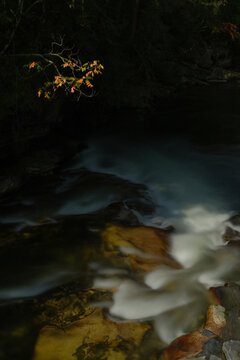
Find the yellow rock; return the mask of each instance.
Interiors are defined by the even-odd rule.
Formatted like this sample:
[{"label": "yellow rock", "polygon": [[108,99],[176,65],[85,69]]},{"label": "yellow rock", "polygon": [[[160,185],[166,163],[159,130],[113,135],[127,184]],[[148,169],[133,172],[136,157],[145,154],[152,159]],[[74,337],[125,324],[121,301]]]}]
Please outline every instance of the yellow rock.
[{"label": "yellow rock", "polygon": [[90,289],[83,291],[78,291],[78,285],[76,282],[74,287],[71,290],[64,286],[50,295],[50,297],[46,296],[46,299],[42,299],[36,306],[39,312],[39,315],[37,319],[37,323],[50,325],[57,328],[65,328],[75,322],[79,320],[89,316],[93,311],[93,307],[88,305],[100,301],[109,301],[113,298],[110,292],[102,290]]},{"label": "yellow rock", "polygon": [[123,360],[141,343],[144,335],[151,327],[149,324],[132,322],[126,323],[120,323],[111,321],[104,318],[102,309],[93,309],[91,314],[83,319],[75,322],[69,326],[61,329],[51,326],[45,326],[40,332],[38,340],[36,344],[34,353],[33,360],[57,360],[90,359]]},{"label": "yellow rock", "polygon": [[[123,265],[141,271],[148,271],[162,264],[164,264],[176,268],[180,268],[180,265],[172,258],[168,252],[170,248],[168,235],[166,231],[156,228],[144,226],[130,227],[124,227],[113,225],[108,225],[102,235],[103,242],[102,245],[102,249],[105,257],[110,259],[119,266]],[[121,251],[124,247],[125,251]]]}]

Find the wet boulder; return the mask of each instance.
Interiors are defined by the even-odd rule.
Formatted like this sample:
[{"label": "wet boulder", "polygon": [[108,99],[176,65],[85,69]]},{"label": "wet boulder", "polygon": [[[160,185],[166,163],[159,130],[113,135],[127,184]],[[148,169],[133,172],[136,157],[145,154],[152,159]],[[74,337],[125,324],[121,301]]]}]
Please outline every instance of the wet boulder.
[{"label": "wet boulder", "polygon": [[229,226],[226,226],[225,231],[223,237],[224,241],[228,242],[231,241],[239,241],[240,239],[240,232],[236,230]]},{"label": "wet boulder", "polygon": [[50,360],[54,359],[63,360],[70,360],[75,359],[79,360],[90,359],[107,359],[105,360],[125,359],[131,354],[133,355],[137,348],[143,340],[144,335],[150,328],[149,324],[137,323],[116,323],[104,318],[103,313],[101,309],[93,309],[91,314],[84,319],[78,321],[66,328],[62,329],[58,329],[54,327],[44,327],[41,331],[34,352],[33,360]]},{"label": "wet boulder", "polygon": [[218,305],[214,304],[210,305],[207,311],[206,320],[202,327],[188,334],[182,336],[174,340],[163,352],[160,358],[162,360],[183,360],[188,359],[190,360],[202,358],[208,360],[236,360],[240,358],[240,321],[239,317],[240,305],[240,286],[228,283],[226,285],[213,288],[209,291],[213,299]]},{"label": "wet boulder", "polygon": [[239,285],[235,284],[228,283],[224,286],[222,286],[209,289],[214,295],[216,300],[226,309],[226,324],[221,330],[221,336],[224,341],[232,340],[236,340],[240,341],[240,321],[239,317],[240,305],[240,289]]},{"label": "wet boulder", "polygon": [[122,266],[142,272],[145,272],[151,270],[156,267],[163,264],[175,268],[181,268],[181,266],[173,259],[169,253],[170,249],[169,232],[158,228],[144,226],[130,227],[132,228],[119,226],[113,224],[109,224],[102,233],[102,251],[105,257],[122,267]]},{"label": "wet boulder", "polygon": [[[205,356],[206,351],[208,357],[210,350],[214,356],[214,353],[219,352],[219,347],[218,342],[216,339],[220,333],[222,328],[226,325],[225,314],[225,310],[222,306],[218,305],[211,305],[207,311],[207,316],[205,325],[189,334],[181,336],[173,341],[164,351],[162,355],[161,360],[181,360],[185,358],[193,358],[198,355]],[[214,339],[214,343],[213,350],[211,344]],[[208,349],[205,347],[208,346]]]}]

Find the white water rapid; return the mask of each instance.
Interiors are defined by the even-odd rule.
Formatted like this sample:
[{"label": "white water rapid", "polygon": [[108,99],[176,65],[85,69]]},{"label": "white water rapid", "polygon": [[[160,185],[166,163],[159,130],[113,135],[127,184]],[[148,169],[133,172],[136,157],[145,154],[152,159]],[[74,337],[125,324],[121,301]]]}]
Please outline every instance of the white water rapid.
[{"label": "white water rapid", "polygon": [[[108,305],[111,316],[124,320],[138,320],[149,319],[153,321],[160,338],[167,343],[195,326],[192,320],[199,317],[205,311],[208,301],[207,289],[212,286],[221,285],[235,273],[239,265],[238,254],[225,246],[222,237],[227,221],[239,204],[236,191],[240,180],[239,174],[240,164],[239,156],[240,149],[230,149],[226,152],[221,152],[217,149],[199,149],[190,144],[176,140],[163,144],[152,140],[148,142],[143,137],[140,141],[117,139],[105,138],[106,141],[94,139],[87,150],[78,155],[73,169],[85,168],[95,172],[113,174],[118,177],[137,183],[146,185],[149,196],[156,206],[155,213],[150,216],[136,213],[141,221],[148,225],[163,227],[170,224],[174,226],[176,230],[171,239],[172,244],[171,255],[183,266],[182,271],[162,266],[150,272],[145,276],[143,285],[138,283],[132,279],[102,276],[102,270],[99,266],[99,274],[95,281],[95,287],[113,287],[117,288],[113,298],[113,303]],[[125,253],[131,249],[125,248],[121,250]]]}]

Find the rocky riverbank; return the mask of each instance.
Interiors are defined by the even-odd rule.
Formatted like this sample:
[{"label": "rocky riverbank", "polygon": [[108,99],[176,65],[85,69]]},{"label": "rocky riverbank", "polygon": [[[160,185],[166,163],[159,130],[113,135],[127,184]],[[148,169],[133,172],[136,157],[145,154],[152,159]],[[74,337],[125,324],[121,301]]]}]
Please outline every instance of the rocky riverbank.
[{"label": "rocky riverbank", "polygon": [[[1,233],[1,242],[2,246],[1,257],[6,253],[12,262],[13,256],[18,262],[27,248],[29,256],[33,256],[36,251],[41,253],[46,249],[46,261],[50,256],[57,243],[60,252],[69,228],[76,238],[70,238],[71,248],[76,246],[75,257],[66,251],[64,256],[65,268],[69,264],[76,266],[76,261],[81,261],[82,275],[76,275],[76,279],[70,282],[65,278],[66,284],[37,297],[31,297],[27,300],[21,299],[1,307],[0,312],[5,314],[2,318],[1,331],[1,358],[14,356],[21,359],[20,351],[26,354],[31,351],[33,360],[102,359],[116,359],[183,360],[187,359],[216,360],[237,360],[240,355],[240,323],[238,315],[240,308],[240,286],[230,282],[223,286],[210,288],[208,292],[208,307],[199,319],[193,319],[193,331],[176,339],[168,346],[158,338],[151,320],[140,321],[116,319],[108,310],[113,302],[120,282],[131,278],[144,286],[142,282],[147,273],[163,265],[179,271],[183,268],[170,255],[171,245],[169,237],[174,229],[170,228],[165,230],[141,225],[130,208],[127,210],[123,204],[117,204],[91,215],[70,216],[55,218],[55,223],[48,224],[39,219],[39,225],[25,228],[14,234],[7,235],[7,229]],[[236,233],[230,238],[231,221],[236,226],[239,217],[235,216],[230,220],[224,238],[229,244],[236,239]],[[96,275],[96,264],[103,262],[104,266],[97,271],[99,278],[95,279],[94,286],[89,286]],[[89,273],[88,264],[92,264],[92,275],[87,279],[85,274]],[[89,239],[85,241],[81,240],[81,248],[77,251],[79,238]],[[26,311],[28,312],[28,322],[24,319]],[[31,350],[23,349],[27,343]]]}]

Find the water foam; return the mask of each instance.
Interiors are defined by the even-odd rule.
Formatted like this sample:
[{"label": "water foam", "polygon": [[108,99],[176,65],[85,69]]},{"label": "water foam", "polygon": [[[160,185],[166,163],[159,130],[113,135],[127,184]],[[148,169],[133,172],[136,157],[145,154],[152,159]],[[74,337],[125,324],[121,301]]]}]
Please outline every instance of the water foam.
[{"label": "water foam", "polygon": [[[238,256],[229,249],[224,246],[222,235],[232,210],[238,206],[239,202],[236,196],[240,177],[228,170],[239,167],[239,149],[235,152],[228,152],[205,153],[190,144],[179,141],[175,139],[166,143],[143,138],[137,142],[133,139],[128,140],[109,136],[108,138],[92,139],[89,147],[76,158],[74,169],[86,168],[91,171],[112,174],[132,182],[146,185],[148,192],[157,208],[155,212],[151,217],[136,213],[140,221],[145,224],[164,228],[168,225],[174,225],[176,230],[171,239],[171,255],[182,265],[182,269],[173,269],[163,265],[145,275],[142,285],[131,279],[121,279],[113,296],[113,303],[109,307],[110,314],[118,318],[132,320],[138,320],[151,319],[160,338],[166,342],[170,342],[176,337],[193,328],[192,320],[205,312],[208,302],[207,289],[211,286],[223,285],[227,277],[229,280],[239,264]],[[127,255],[133,252],[144,259],[150,255],[121,247],[122,252]],[[104,287],[104,281],[97,279],[95,284]],[[117,282],[112,280],[108,284],[116,286]]]},{"label": "water foam", "polygon": [[[224,246],[222,235],[226,225],[225,220],[229,217],[228,213],[219,212],[197,205],[178,212],[175,225],[180,224],[181,233],[172,235],[171,243],[172,243],[171,255],[182,265],[182,269],[174,269],[167,266],[161,266],[145,274],[142,285],[130,279],[120,280],[118,286],[116,279],[111,283],[117,291],[113,294],[113,304],[109,305],[109,311],[112,316],[127,320],[152,320],[155,326],[156,331],[162,340],[168,343],[185,332],[193,329],[193,320],[204,314],[209,300],[207,290],[211,286],[223,285],[239,265],[238,254]],[[125,255],[133,253],[143,258],[147,258],[152,255],[124,247],[120,249]],[[102,282],[97,281],[96,285],[104,287],[107,283],[106,279]]]}]

